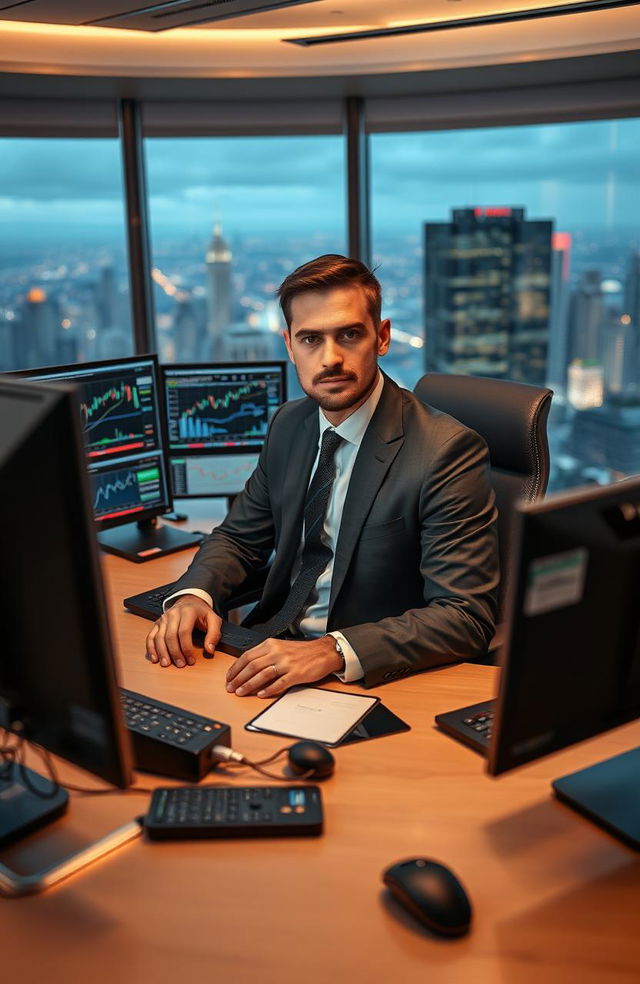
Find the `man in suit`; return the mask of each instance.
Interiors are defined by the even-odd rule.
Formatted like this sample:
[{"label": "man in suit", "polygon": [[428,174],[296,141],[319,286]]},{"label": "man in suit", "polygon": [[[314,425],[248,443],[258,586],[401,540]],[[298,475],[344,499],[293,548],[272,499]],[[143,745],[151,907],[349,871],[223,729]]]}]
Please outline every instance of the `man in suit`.
[{"label": "man in suit", "polygon": [[154,663],[183,666],[196,662],[191,632],[195,626],[206,631],[205,648],[214,651],[226,602],[250,574],[273,557],[263,594],[247,622],[267,638],[239,658],[227,673],[227,690],[240,696],[276,697],[293,685],[316,681],[333,672],[345,682],[360,680],[368,687],[426,668],[484,655],[493,633],[498,570],[494,497],[488,479],[488,454],[482,438],[452,418],[426,406],[379,371],[378,361],[390,347],[390,321],[382,318],[380,284],[362,263],[333,254],[310,261],[287,276],[278,293],[286,321],[285,344],[307,398],[283,405],[273,417],[258,466],[222,524],[205,541],[148,635],[146,652]]}]

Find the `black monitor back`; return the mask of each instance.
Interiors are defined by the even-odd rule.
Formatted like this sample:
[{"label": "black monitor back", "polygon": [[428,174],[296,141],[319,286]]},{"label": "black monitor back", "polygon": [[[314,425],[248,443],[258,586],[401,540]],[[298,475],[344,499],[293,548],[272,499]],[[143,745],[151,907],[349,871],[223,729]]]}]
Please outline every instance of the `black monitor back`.
[{"label": "black monitor back", "polygon": [[115,673],[111,639],[94,534],[83,443],[75,391],[68,386],[31,382],[5,377],[0,382],[0,604],[3,638],[0,650],[0,725],[14,725],[29,739],[120,787],[130,783],[129,740],[124,730]]},{"label": "black monitor back", "polygon": [[596,486],[519,507],[513,539],[520,560],[512,581],[507,606],[511,624],[501,661],[502,669],[494,732],[489,753],[489,771],[495,775],[640,716],[640,478],[605,487]]}]

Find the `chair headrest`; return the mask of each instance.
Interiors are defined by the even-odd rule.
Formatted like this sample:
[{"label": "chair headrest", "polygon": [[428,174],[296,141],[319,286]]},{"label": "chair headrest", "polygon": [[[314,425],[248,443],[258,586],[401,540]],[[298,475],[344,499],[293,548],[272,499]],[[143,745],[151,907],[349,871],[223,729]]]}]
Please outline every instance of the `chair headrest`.
[{"label": "chair headrest", "polygon": [[553,390],[518,382],[487,378],[439,373],[428,373],[419,380],[413,391],[421,401],[449,414],[479,433],[488,445],[492,468],[528,476],[541,473],[543,477],[542,493],[546,487],[549,469],[549,456],[546,426]]}]

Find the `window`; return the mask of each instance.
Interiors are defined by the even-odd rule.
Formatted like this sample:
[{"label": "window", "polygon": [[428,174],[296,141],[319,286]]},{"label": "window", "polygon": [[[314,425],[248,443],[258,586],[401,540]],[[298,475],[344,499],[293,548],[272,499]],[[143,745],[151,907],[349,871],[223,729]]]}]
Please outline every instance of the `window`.
[{"label": "window", "polygon": [[[158,351],[162,361],[196,361],[204,358],[225,361],[255,361],[287,358],[280,333],[283,326],[275,292],[284,277],[298,265],[324,252],[345,252],[344,144],[340,136],[280,137],[149,138],[145,141],[149,192]],[[289,393],[300,392],[292,378]]]},{"label": "window", "polygon": [[550,428],[553,489],[594,481],[603,482],[640,470],[640,162],[640,119],[448,131],[378,134],[371,137],[374,258],[385,293],[386,312],[398,330],[395,360],[387,363],[403,384],[411,387],[426,368],[549,383],[555,392]]},{"label": "window", "polygon": [[129,305],[121,160],[117,139],[0,138],[0,365],[2,370],[71,363],[130,354],[133,348]]}]

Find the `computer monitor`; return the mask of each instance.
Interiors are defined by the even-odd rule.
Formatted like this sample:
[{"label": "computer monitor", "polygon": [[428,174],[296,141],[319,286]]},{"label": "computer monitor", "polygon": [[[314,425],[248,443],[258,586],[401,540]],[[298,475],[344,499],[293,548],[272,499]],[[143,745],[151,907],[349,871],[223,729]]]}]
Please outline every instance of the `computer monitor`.
[{"label": "computer monitor", "polygon": [[198,544],[200,536],[157,524],[157,517],[172,508],[166,444],[166,420],[156,355],[144,355],[123,359],[28,370],[18,374],[34,380],[68,382],[77,386],[77,408],[84,432],[87,462],[92,492],[92,506],[101,546],[108,551],[138,562]]},{"label": "computer monitor", "polygon": [[[33,742],[123,789],[131,781],[131,756],[118,693],[112,644],[91,515],[91,496],[84,459],[83,438],[74,388],[2,377],[0,381],[0,539],[0,604],[2,608],[3,641],[0,650],[0,726],[28,741]],[[68,794],[30,769],[0,758],[0,844],[20,836],[65,812]]]},{"label": "computer monitor", "polygon": [[272,417],[287,397],[286,361],[275,361],[252,364],[231,363],[169,364],[161,366],[167,411],[169,448],[173,494],[178,497],[232,496],[240,492],[255,467]]},{"label": "computer monitor", "polygon": [[[604,487],[594,486],[518,507],[513,544],[518,559],[507,603],[511,623],[501,658],[502,670],[488,757],[488,770],[493,776],[640,717],[640,478],[635,478]],[[640,850],[640,747],[590,768],[553,782],[557,796]]]}]

